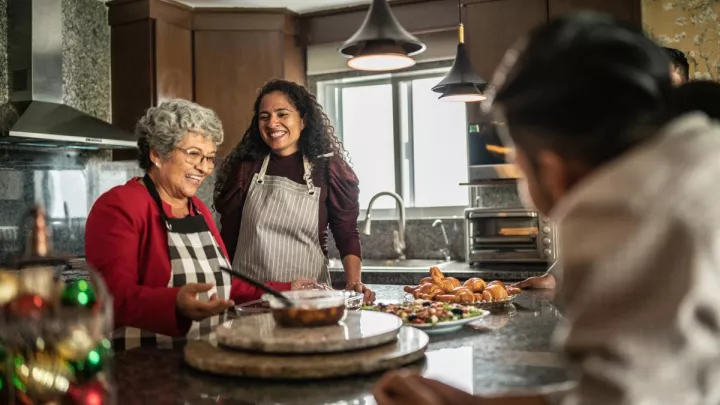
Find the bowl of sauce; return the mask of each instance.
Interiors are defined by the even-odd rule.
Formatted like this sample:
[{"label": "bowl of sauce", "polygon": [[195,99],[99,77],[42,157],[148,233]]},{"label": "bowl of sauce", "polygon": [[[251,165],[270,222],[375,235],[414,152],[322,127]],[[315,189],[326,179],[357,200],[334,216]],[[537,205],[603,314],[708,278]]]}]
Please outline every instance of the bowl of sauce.
[{"label": "bowl of sauce", "polygon": [[345,318],[347,311],[347,304],[348,296],[344,291],[326,290],[295,290],[282,293],[293,302],[293,306],[287,307],[282,301],[271,295],[267,294],[263,296],[263,300],[268,303],[276,324],[283,327],[311,327],[326,326],[336,324]]}]

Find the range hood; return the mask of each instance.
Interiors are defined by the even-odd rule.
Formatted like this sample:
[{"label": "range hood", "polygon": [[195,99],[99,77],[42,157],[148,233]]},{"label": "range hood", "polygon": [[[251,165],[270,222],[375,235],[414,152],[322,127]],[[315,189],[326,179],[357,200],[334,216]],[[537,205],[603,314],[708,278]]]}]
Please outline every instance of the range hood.
[{"label": "range hood", "polygon": [[[9,102],[0,107],[0,143],[10,143],[49,147],[71,147],[92,149],[109,148],[135,148],[137,144],[133,134],[67,105],[63,104],[62,43],[62,0],[9,0],[7,5],[8,21],[8,61],[10,81]],[[89,81],[85,86],[94,86]]]}]

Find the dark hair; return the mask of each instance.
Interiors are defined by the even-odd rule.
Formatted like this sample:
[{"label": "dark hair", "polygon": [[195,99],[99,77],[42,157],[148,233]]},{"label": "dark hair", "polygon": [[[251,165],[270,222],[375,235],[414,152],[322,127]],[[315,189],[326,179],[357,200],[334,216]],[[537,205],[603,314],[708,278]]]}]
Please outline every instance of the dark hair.
[{"label": "dark hair", "polygon": [[678,49],[667,47],[663,47],[664,50],[670,59],[672,66],[677,69],[685,82],[689,82],[689,63],[684,53]]},{"label": "dark hair", "polygon": [[704,113],[713,119],[720,120],[720,83],[709,81],[694,81],[681,85],[673,90],[671,102],[670,116],[674,117],[694,111],[699,111]]},{"label": "dark hair", "polygon": [[263,140],[259,131],[258,116],[260,104],[265,95],[275,92],[281,92],[285,94],[304,120],[305,126],[301,133],[298,143],[299,150],[310,162],[315,168],[322,155],[332,153],[347,164],[349,158],[342,144],[336,135],[328,117],[316,99],[304,86],[286,80],[274,79],[267,82],[260,90],[253,107],[253,116],[250,124],[240,142],[218,168],[217,178],[214,188],[214,199],[216,203],[224,191],[227,183],[233,178],[233,173],[238,170],[241,162],[245,160],[255,160],[264,158],[271,150]]},{"label": "dark hair", "polygon": [[514,141],[532,155],[533,149],[547,147],[566,157],[573,157],[594,165],[608,161],[643,140],[646,131],[633,131],[637,126],[648,124],[656,125],[665,112],[665,105],[672,87],[668,69],[669,61],[664,52],[640,31],[607,15],[591,12],[580,12],[563,16],[533,30],[522,49],[509,51],[496,78],[501,81],[493,101],[500,106]]}]

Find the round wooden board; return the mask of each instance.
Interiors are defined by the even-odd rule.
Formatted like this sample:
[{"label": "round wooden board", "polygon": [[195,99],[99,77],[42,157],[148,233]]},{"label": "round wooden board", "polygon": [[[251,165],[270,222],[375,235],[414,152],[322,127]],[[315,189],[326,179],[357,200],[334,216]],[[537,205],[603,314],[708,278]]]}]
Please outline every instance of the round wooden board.
[{"label": "round wooden board", "polygon": [[277,326],[271,313],[259,314],[230,320],[217,327],[215,331],[218,344],[233,349],[271,353],[325,353],[357,350],[389,343],[395,340],[403,323],[399,317],[389,314],[370,311],[347,312],[345,319],[338,324],[330,326],[307,328],[289,328]]},{"label": "round wooden board", "polygon": [[185,362],[193,368],[215,374],[242,377],[274,379],[316,379],[369,374],[406,365],[423,358],[429,340],[427,334],[415,328],[405,326],[401,329],[395,342],[363,350],[330,354],[300,355],[278,355],[238,351],[222,348],[205,340],[188,341],[184,351]]}]

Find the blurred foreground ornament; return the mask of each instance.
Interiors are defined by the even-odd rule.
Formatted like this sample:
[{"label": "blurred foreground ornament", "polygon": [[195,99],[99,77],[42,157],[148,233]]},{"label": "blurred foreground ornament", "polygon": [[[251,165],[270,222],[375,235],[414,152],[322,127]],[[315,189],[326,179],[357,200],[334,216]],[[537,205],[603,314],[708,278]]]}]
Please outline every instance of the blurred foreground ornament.
[{"label": "blurred foreground ornament", "polygon": [[39,320],[48,309],[47,303],[40,295],[24,294],[16,298],[7,305],[7,312],[10,317],[21,318],[27,318]]},{"label": "blurred foreground ornament", "polygon": [[14,274],[7,271],[0,271],[0,306],[4,306],[15,298],[18,294],[19,288],[19,284],[18,277]]},{"label": "blurred foreground ornament", "polygon": [[86,328],[81,325],[73,327],[68,336],[57,344],[56,347],[57,352],[65,359],[72,361],[80,360],[87,356],[90,351],[95,348],[96,342]]},{"label": "blurred foreground ornament", "polygon": [[69,398],[72,405],[104,405],[108,403],[107,396],[108,398],[108,392],[100,381],[94,381],[90,383],[82,385],[73,385],[69,388],[67,398]]},{"label": "blurred foreground ornament", "polygon": [[17,377],[16,386],[18,389],[34,399],[48,401],[65,395],[70,387],[72,379],[71,370],[66,362],[58,357],[51,357],[47,355],[37,354],[34,358],[26,359],[21,356],[16,356],[15,361],[15,373]]},{"label": "blurred foreground ornament", "polygon": [[96,302],[96,294],[91,284],[85,280],[80,280],[66,286],[61,295],[61,301],[64,306],[79,307],[84,307],[91,308]]},{"label": "blurred foreground ornament", "polygon": [[87,381],[97,376],[97,374],[103,370],[113,354],[110,341],[104,338],[99,345],[92,350],[88,352],[84,358],[70,363],[71,368],[74,370],[75,376],[81,382]]}]

